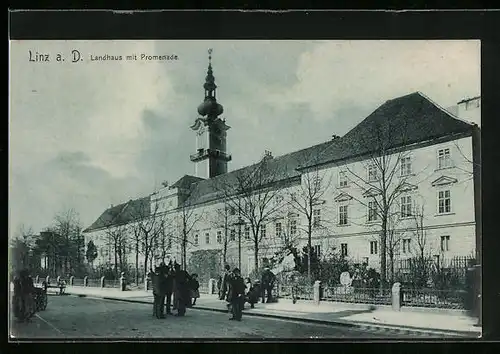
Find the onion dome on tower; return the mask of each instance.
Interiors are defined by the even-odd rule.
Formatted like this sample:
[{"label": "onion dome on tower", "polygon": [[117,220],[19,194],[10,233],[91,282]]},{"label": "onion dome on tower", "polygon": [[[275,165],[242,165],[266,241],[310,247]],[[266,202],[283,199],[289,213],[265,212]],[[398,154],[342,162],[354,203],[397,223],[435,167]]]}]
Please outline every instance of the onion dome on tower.
[{"label": "onion dome on tower", "polygon": [[211,59],[212,49],[209,49],[209,62],[207,74],[204,85],[203,86],[205,90],[205,98],[203,103],[198,106],[198,113],[202,116],[206,116],[210,119],[214,119],[223,113],[223,106],[216,101],[216,90],[217,86],[215,83],[215,77],[213,76],[213,72],[211,63]]}]

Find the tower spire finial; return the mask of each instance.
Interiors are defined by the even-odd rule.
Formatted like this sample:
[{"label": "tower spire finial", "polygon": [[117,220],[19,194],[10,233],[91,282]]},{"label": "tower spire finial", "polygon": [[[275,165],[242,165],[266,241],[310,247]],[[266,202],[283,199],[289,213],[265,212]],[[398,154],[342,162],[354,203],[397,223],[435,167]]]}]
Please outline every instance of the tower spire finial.
[{"label": "tower spire finial", "polygon": [[208,55],[209,63],[207,73],[205,80],[204,89],[205,87],[205,98],[208,98],[215,99],[215,91],[217,87],[215,83],[215,79],[213,75],[212,65],[211,64],[213,48],[209,48],[208,51],[209,57]]}]

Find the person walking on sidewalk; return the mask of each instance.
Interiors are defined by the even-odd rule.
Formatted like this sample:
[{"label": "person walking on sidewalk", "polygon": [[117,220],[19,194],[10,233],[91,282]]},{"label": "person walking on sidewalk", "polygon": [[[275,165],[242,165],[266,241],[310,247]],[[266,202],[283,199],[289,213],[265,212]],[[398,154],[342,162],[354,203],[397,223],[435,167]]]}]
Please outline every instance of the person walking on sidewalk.
[{"label": "person walking on sidewalk", "polygon": [[238,268],[235,268],[231,277],[229,281],[229,287],[228,298],[231,304],[232,316],[229,320],[234,320],[241,321],[242,317],[242,312],[244,304],[245,288],[245,284],[243,279]]}]

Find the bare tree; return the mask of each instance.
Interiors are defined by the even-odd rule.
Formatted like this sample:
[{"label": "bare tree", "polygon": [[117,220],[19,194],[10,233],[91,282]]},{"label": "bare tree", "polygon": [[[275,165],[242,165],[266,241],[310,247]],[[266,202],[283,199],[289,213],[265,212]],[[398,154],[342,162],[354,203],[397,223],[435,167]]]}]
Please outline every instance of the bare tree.
[{"label": "bare tree", "polygon": [[218,230],[222,229],[222,237],[221,241],[222,247],[222,267],[227,263],[227,256],[229,240],[229,230],[231,223],[231,207],[226,199],[222,200],[223,205],[222,208],[216,210],[212,218],[210,216],[208,221],[212,227]]},{"label": "bare tree", "polygon": [[32,228],[22,224],[12,239],[10,239],[9,246],[9,265],[10,271],[18,271],[24,268],[31,268],[33,264],[33,251],[35,247],[35,237]]},{"label": "bare tree", "polygon": [[223,196],[228,202],[228,204],[236,210],[239,217],[250,227],[251,233],[251,238],[254,254],[254,264],[255,270],[259,270],[259,247],[262,241],[261,227],[266,220],[272,219],[272,216],[284,206],[284,199],[281,190],[282,186],[278,186],[278,182],[286,176],[278,165],[274,163],[272,156],[266,156],[258,163],[247,168],[235,171],[232,175],[230,179],[221,178],[214,181],[215,187]]},{"label": "bare tree", "polygon": [[135,283],[139,285],[139,256],[141,249],[141,230],[139,226],[138,228],[138,225],[134,223],[131,229],[131,234],[130,234],[132,239],[134,252],[135,254]]},{"label": "bare tree", "polygon": [[114,266],[115,276],[118,277],[118,270],[123,271],[124,258],[125,254],[125,248],[128,230],[126,225],[117,225],[119,226],[110,227],[105,230],[110,245],[113,250],[114,254]]},{"label": "bare tree", "polygon": [[[332,182],[332,175],[317,167],[314,167],[302,173],[300,186],[289,193],[289,206],[305,219],[305,231],[307,236],[308,270],[308,280],[312,283],[311,274],[311,259],[312,239],[314,228],[320,228],[325,226],[324,220],[321,220],[321,206],[324,202],[323,198],[330,187]],[[317,154],[313,155],[309,154],[300,156],[303,160],[298,162],[301,164],[314,162],[317,158]],[[313,214],[318,212],[318,216]]]},{"label": "bare tree", "polygon": [[196,204],[192,202],[194,199],[194,194],[191,190],[184,200],[178,208],[178,213],[177,215],[179,231],[179,235],[181,247],[181,267],[185,270],[187,266],[187,256],[188,246],[193,243],[190,236],[192,232],[196,226],[203,218],[203,210],[199,208],[198,209]]},{"label": "bare tree", "polygon": [[395,259],[401,245],[402,235],[398,228],[400,224],[401,220],[400,215],[400,210],[391,213],[388,219],[387,230],[387,252],[389,264],[390,279],[392,284],[394,282],[395,268]]},{"label": "bare tree", "polygon": [[[361,204],[369,209],[368,213],[378,220],[375,225],[379,227],[381,278],[381,286],[385,285],[387,278],[387,270],[388,241],[391,231],[391,219],[394,208],[403,194],[412,190],[424,180],[417,182],[416,171],[412,171],[411,157],[409,151],[403,148],[408,145],[407,134],[407,128],[405,124],[394,126],[385,120],[381,123],[376,122],[363,132],[359,133],[356,140],[360,146],[345,146],[360,152],[362,171],[357,170],[355,164],[352,166],[347,164],[340,167],[342,171],[346,171],[348,180],[361,190],[364,198],[356,198]],[[412,215],[410,209],[405,217]],[[427,167],[417,173],[421,174]],[[428,174],[424,179],[430,178]]]},{"label": "bare tree", "polygon": [[54,223],[54,229],[56,233],[62,237],[64,244],[62,248],[63,266],[63,272],[66,274],[74,270],[77,259],[83,258],[76,255],[81,252],[80,238],[81,236],[81,222],[78,214],[75,210],[70,208],[59,213],[55,216]]},{"label": "bare tree", "polygon": [[[163,231],[164,221],[164,214],[160,212],[158,203],[153,203],[151,207],[149,203],[145,203],[135,208],[135,217],[136,221],[133,225],[133,234],[135,239],[136,237],[140,246],[139,252],[144,255],[144,275],[147,275],[148,263],[151,265],[153,258],[153,251],[155,246],[157,246],[159,237]],[[137,253],[135,258],[138,259]]]}]

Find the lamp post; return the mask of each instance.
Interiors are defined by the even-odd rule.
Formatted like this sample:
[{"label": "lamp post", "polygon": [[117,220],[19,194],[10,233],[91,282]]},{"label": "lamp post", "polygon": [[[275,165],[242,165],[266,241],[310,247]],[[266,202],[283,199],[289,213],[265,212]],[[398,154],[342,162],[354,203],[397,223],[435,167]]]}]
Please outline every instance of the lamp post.
[{"label": "lamp post", "polygon": [[238,217],[238,222],[237,220],[236,224],[238,227],[238,267],[240,270],[241,272],[241,227],[244,223],[241,217]]}]

